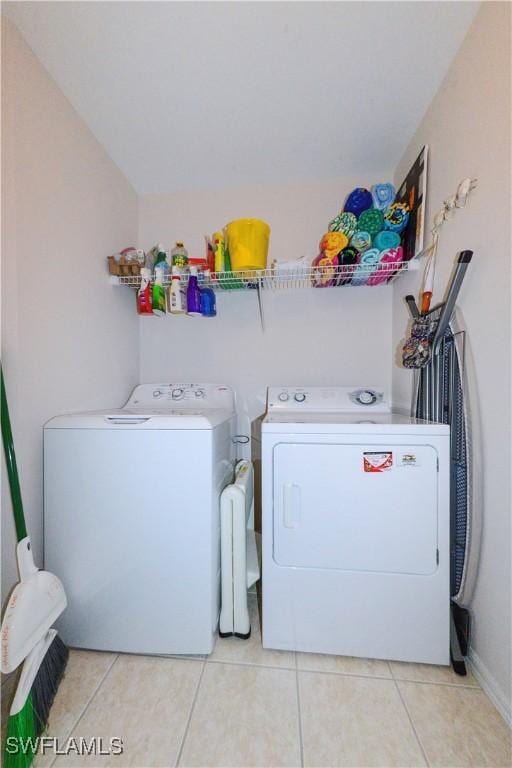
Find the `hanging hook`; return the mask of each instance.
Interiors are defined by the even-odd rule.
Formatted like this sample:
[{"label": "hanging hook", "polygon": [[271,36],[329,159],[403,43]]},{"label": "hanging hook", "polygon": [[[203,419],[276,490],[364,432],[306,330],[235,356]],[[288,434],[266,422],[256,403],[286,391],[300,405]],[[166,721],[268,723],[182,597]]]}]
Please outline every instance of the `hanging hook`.
[{"label": "hanging hook", "polygon": [[233,444],[248,444],[250,440],[250,437],[246,435],[240,434],[236,434],[238,435],[233,435],[231,439]]}]

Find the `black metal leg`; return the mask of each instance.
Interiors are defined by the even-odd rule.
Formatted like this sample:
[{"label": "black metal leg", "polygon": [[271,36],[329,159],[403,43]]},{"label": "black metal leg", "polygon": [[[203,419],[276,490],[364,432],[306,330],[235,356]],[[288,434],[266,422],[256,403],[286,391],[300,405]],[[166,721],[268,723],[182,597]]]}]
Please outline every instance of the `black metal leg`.
[{"label": "black metal leg", "polygon": [[459,676],[466,676],[467,674],[466,666],[460,645],[452,610],[450,605],[450,652],[453,669]]}]

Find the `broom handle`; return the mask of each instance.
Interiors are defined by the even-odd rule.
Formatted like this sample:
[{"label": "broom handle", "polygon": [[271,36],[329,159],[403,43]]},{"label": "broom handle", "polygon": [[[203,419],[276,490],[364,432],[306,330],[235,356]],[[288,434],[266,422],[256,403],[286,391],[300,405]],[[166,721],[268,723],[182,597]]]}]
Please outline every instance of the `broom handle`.
[{"label": "broom handle", "polygon": [[20,487],[14,446],[9,414],[5,387],[3,375],[3,371],[0,367],[1,388],[1,424],[2,438],[7,468],[16,532],[18,542],[27,537],[27,533],[25,521]]}]

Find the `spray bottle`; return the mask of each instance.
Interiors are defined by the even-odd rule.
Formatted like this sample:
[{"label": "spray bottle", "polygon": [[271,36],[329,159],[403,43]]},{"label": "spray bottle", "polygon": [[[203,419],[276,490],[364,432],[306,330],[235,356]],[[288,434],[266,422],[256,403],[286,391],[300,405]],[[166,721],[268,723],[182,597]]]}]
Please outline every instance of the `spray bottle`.
[{"label": "spray bottle", "polygon": [[137,310],[140,315],[153,315],[152,302],[151,279],[151,269],[145,268],[140,269],[141,275],[141,282],[137,294]]},{"label": "spray bottle", "polygon": [[[216,299],[214,291],[211,287],[203,286],[200,289],[200,305],[201,315],[204,317],[216,317]],[[210,282],[210,270],[204,270],[204,278],[206,283]]]},{"label": "spray bottle", "polygon": [[215,272],[225,272],[225,245],[224,236],[222,232],[215,232],[213,235],[214,259]]},{"label": "spray bottle", "polygon": [[187,314],[191,316],[201,316],[200,290],[198,285],[197,268],[194,266],[190,266],[190,274],[187,287]]},{"label": "spray bottle", "polygon": [[213,245],[209,237],[205,234],[206,254],[207,267],[210,272],[215,272],[215,256],[214,252]]},{"label": "spray bottle", "polygon": [[166,310],[165,303],[165,290],[163,285],[165,276],[164,269],[158,266],[155,270],[155,280],[152,289],[152,308],[155,315],[161,316],[165,315]]},{"label": "spray bottle", "polygon": [[176,314],[184,314],[186,310],[186,297],[184,296],[181,284],[181,277],[179,269],[173,266],[172,270],[171,281],[171,285],[168,290],[167,299],[167,307],[169,313]]}]

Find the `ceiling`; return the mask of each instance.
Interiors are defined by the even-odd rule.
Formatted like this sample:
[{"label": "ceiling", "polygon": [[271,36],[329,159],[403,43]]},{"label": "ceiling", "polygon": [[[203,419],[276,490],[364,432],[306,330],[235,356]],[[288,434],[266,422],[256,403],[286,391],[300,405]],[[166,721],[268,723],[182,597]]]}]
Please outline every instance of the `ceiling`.
[{"label": "ceiling", "polygon": [[396,165],[458,49],[480,3],[469,2],[42,2],[3,2],[3,12],[15,22],[24,37],[86,123],[139,193],[168,193],[184,189],[245,184],[307,182],[340,176],[392,170]]}]

